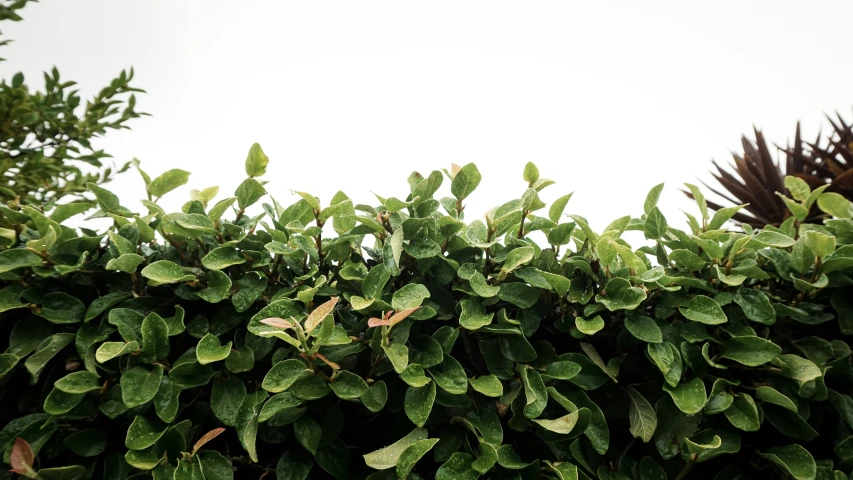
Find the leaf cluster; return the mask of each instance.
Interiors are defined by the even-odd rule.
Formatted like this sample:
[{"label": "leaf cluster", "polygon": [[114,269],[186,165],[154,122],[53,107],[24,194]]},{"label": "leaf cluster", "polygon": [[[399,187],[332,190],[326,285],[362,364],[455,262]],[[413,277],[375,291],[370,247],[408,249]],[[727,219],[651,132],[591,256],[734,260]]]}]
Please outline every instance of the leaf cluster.
[{"label": "leaf cluster", "polygon": [[[5,204],[29,204],[49,207],[61,200],[79,202],[84,196],[87,182],[104,183],[112,179],[114,173],[126,170],[129,164],[116,168],[105,163],[111,155],[92,146],[94,142],[111,130],[127,129],[130,120],[146,114],[137,111],[135,93],[144,91],[131,85],[135,73],[132,68],[121,73],[89,100],[84,101],[76,88],[76,82],[62,79],[56,67],[44,73],[44,90],[31,90],[22,72],[0,82],[0,201]],[[20,21],[18,11],[31,0],[3,1],[0,5],[0,20]],[[7,44],[10,40],[2,40],[0,46]]]}]

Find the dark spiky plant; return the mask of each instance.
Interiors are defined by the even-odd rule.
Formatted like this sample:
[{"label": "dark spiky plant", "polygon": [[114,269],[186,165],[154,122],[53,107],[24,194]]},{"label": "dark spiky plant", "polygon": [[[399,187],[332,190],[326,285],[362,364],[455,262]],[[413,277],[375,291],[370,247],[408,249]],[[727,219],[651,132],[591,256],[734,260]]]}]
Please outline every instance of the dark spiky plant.
[{"label": "dark spiky plant", "polygon": [[[760,131],[755,129],[755,140],[742,136],[743,153],[733,153],[732,171],[720,166],[716,161],[712,161],[717,171],[711,173],[723,189],[705,184],[708,188],[725,200],[734,204],[749,204],[733,217],[734,221],[758,228],[768,225],[778,225],[791,216],[791,212],[776,192],[785,192],[784,179],[786,175],[796,176],[807,182],[812,190],[828,184],[826,191],[838,193],[853,201],[853,124],[848,125],[838,114],[836,119],[828,117],[833,132],[827,136],[819,134],[813,144],[802,139],[799,122],[797,125],[793,143],[784,148],[776,146],[784,160],[774,159],[771,150]],[[820,223],[820,213],[814,213],[805,221]],[[718,210],[726,205],[708,201],[709,207]],[[693,198],[689,192],[684,193]]]}]

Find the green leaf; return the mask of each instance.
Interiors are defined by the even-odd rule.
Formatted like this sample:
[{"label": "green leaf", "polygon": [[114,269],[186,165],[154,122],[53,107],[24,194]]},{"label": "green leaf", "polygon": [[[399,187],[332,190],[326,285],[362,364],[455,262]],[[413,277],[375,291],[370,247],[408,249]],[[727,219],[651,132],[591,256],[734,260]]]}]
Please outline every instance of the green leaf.
[{"label": "green leaf", "polygon": [[649,442],[652,438],[657,427],[657,417],[655,411],[645,398],[641,394],[631,387],[626,387],[631,401],[629,412],[630,431],[633,436],[640,439],[644,442]]},{"label": "green leaf", "polygon": [[500,286],[492,286],[488,284],[486,278],[479,272],[474,272],[469,279],[469,282],[472,289],[478,296],[485,298],[491,298],[498,294],[500,290]]},{"label": "green leaf", "polygon": [[[303,405],[303,400],[298,398],[289,392],[285,392],[273,396],[269,400],[265,402],[258,417],[258,422],[261,423],[274,419],[271,423],[279,424],[280,417],[284,416],[291,419],[289,423],[294,421],[305,412],[305,408],[299,408]],[[297,415],[292,417],[290,413]]]},{"label": "green leaf", "polygon": [[147,188],[151,195],[158,198],[175,189],[187,183],[191,173],[180,169],[172,169],[165,172],[153,180]]},{"label": "green leaf", "polygon": [[478,186],[482,178],[481,174],[474,163],[469,163],[460,169],[453,178],[451,185],[451,193],[459,201],[463,200],[469,196]]},{"label": "green leaf", "polygon": [[671,386],[677,386],[680,382],[683,371],[681,354],[677,348],[668,342],[654,343],[647,345],[647,351],[655,364],[664,376],[667,383]]},{"label": "green leaf", "polygon": [[586,320],[578,316],[575,320],[575,324],[578,330],[583,333],[587,335],[593,335],[605,327],[604,321],[599,314],[592,318],[593,319]]},{"label": "green leaf", "polygon": [[783,350],[772,342],[758,337],[747,337],[734,337],[726,341],[723,346],[720,355],[723,358],[730,359],[747,366],[754,367],[759,366],[771,361],[779,356]]},{"label": "green leaf", "polygon": [[461,313],[459,317],[459,324],[464,328],[471,330],[476,330],[484,326],[491,324],[494,314],[492,313],[486,314],[485,309],[478,301],[469,298],[465,298],[459,304],[461,309]]},{"label": "green leaf", "polygon": [[244,209],[254,204],[267,193],[262,184],[254,179],[250,178],[243,181],[238,187],[235,192],[235,196],[237,197],[238,206],[240,209]]},{"label": "green leaf", "polygon": [[380,380],[373,383],[366,394],[360,398],[361,402],[370,412],[377,413],[383,409],[387,401],[388,393],[387,387],[384,381]]},{"label": "green leaf", "polygon": [[531,185],[536,182],[539,178],[540,174],[538,169],[535,164],[531,162],[527,162],[524,168],[523,175],[523,179]]},{"label": "green leaf", "polygon": [[126,447],[132,450],[142,450],[151,446],[164,435],[168,426],[153,422],[141,416],[136,416],[131,424],[128,428],[125,443]]},{"label": "green leaf", "polygon": [[274,393],[279,393],[285,391],[297,381],[313,373],[301,360],[289,359],[275,364],[267,373],[262,383],[262,388],[267,391]]},{"label": "green leaf", "polygon": [[42,265],[43,259],[38,255],[28,250],[14,248],[16,249],[10,249],[0,252],[0,273],[8,272],[18,268],[35,267]]},{"label": "green leaf", "polygon": [[163,373],[163,367],[159,364],[154,366],[150,370],[144,367],[136,367],[124,373],[121,378],[121,389],[123,402],[127,408],[134,408],[153,400],[159,389]]},{"label": "green leaf", "polygon": [[[798,410],[797,405],[788,397],[771,387],[765,386],[761,386],[756,389],[756,396],[758,399],[771,404],[777,405],[796,413]],[[831,397],[830,393],[830,401],[832,401]]]},{"label": "green leaf", "polygon": [[221,270],[234,265],[242,264],[246,262],[246,258],[240,254],[237,249],[230,247],[219,247],[210,251],[202,260],[203,266],[211,270]]},{"label": "green leaf", "polygon": [[219,191],[219,186],[212,186],[199,191],[195,189],[191,191],[191,199],[200,201],[205,205],[218,195]]},{"label": "green leaf", "polygon": [[533,419],[541,415],[548,403],[548,392],[538,372],[531,368],[521,365],[516,368],[520,371],[526,399],[523,412],[525,417]]},{"label": "green leaf", "polygon": [[699,271],[704,267],[705,261],[700,257],[691,251],[684,249],[677,249],[670,252],[669,259],[674,262],[680,267],[692,271]]},{"label": "green leaf", "polygon": [[226,359],[229,355],[231,351],[232,342],[229,341],[226,345],[221,345],[218,338],[214,335],[207,333],[199,342],[196,348],[196,354],[198,362],[203,365]]},{"label": "green leaf", "polygon": [[31,374],[33,383],[37,381],[40,374],[50,360],[64,348],[74,341],[74,335],[69,333],[59,333],[50,336],[39,345],[36,350],[24,363],[26,369]]},{"label": "green leaf", "polygon": [[276,474],[277,480],[306,480],[313,466],[313,462],[310,456],[305,454],[300,448],[296,450],[289,450],[285,452],[279,460],[276,467]]},{"label": "green leaf", "polygon": [[197,454],[196,457],[205,480],[233,480],[234,473],[232,469],[232,465],[230,459],[215,451],[209,450]]},{"label": "green leaf", "polygon": [[786,235],[775,231],[766,230],[760,232],[751,239],[754,242],[768,247],[785,248],[793,246],[795,242],[794,239]]},{"label": "green leaf", "polygon": [[345,400],[352,400],[360,398],[369,392],[369,387],[365,381],[359,376],[348,371],[340,371],[329,384],[331,388],[338,397]]},{"label": "green leaf", "polygon": [[533,247],[519,247],[509,252],[505,260],[501,270],[504,273],[510,273],[522,265],[530,262],[533,258],[535,253]]},{"label": "green leaf", "polygon": [[685,438],[685,444],[689,453],[696,458],[697,463],[707,461],[717,456],[728,453],[736,453],[740,450],[741,444],[740,436],[727,431],[715,429],[707,429],[699,432],[689,438]]},{"label": "green leaf", "polygon": [[423,427],[427,420],[432,409],[437,394],[436,383],[431,382],[421,387],[409,387],[406,392],[404,400],[404,408],[406,415],[413,423],[419,427]]},{"label": "green leaf", "polygon": [[239,409],[236,421],[238,438],[241,444],[253,462],[258,462],[256,450],[256,439],[258,427],[258,416],[264,402],[269,395],[263,391],[258,391],[245,396]]},{"label": "green leaf", "polygon": [[709,219],[708,213],[708,209],[706,201],[704,196],[698,187],[694,185],[685,183],[699,207],[702,218],[705,220]]},{"label": "green leaf", "polygon": [[663,390],[669,393],[675,404],[683,413],[690,415],[694,415],[702,411],[707,402],[707,397],[704,382],[699,378],[695,378],[686,383],[681,383],[672,388],[669,384],[664,384]]},{"label": "green leaf", "polygon": [[84,457],[96,457],[101,455],[107,449],[107,435],[102,429],[92,428],[94,429],[80,430],[69,435],[63,441],[64,446],[77,455]]},{"label": "green leaf", "polygon": [[476,378],[469,378],[469,382],[474,390],[488,397],[500,397],[503,393],[503,386],[499,379],[494,375],[487,375]]},{"label": "green leaf", "polygon": [[237,376],[232,376],[225,380],[218,379],[214,381],[212,392],[210,398],[210,405],[215,417],[227,426],[236,426],[237,419],[240,407],[246,394],[246,390],[242,381]]},{"label": "green leaf", "polygon": [[644,213],[648,215],[656,206],[659,200],[662,191],[664,187],[664,183],[661,183],[652,188],[647,195],[644,204]]},{"label": "green leaf", "polygon": [[386,356],[389,360],[397,373],[402,373],[408,365],[408,349],[405,344],[396,343],[389,345],[383,345],[382,348]]},{"label": "green leaf", "polygon": [[831,215],[836,218],[847,219],[853,218],[853,206],[851,202],[838,193],[831,192],[825,193],[820,194],[817,200],[817,203],[820,210]]},{"label": "green leaf", "polygon": [[744,205],[737,205],[739,206],[726,207],[718,209],[707,226],[707,230],[718,230],[740,210],[746,206]]},{"label": "green leaf", "polygon": [[398,268],[400,267],[400,261],[402,254],[403,250],[404,232],[402,228],[397,228],[392,235],[389,240],[390,243],[395,266]]},{"label": "green leaf", "polygon": [[667,230],[667,220],[657,207],[653,207],[650,212],[647,213],[647,217],[644,223],[643,231],[646,239],[658,239],[664,236]]},{"label": "green leaf", "polygon": [[409,244],[404,245],[404,250],[414,258],[420,260],[440,256],[441,254],[441,247],[434,241],[428,238],[417,238],[412,240]]},{"label": "green leaf", "polygon": [[428,433],[426,429],[420,428],[416,428],[404,437],[392,444],[388,446],[367,454],[363,455],[364,461],[367,466],[377,470],[384,470],[392,468],[396,466],[401,456],[405,450],[420,441],[427,439]]},{"label": "green leaf", "polygon": [[54,383],[54,387],[68,394],[82,394],[101,389],[101,384],[99,376],[87,371],[80,371],[71,373],[58,380]]},{"label": "green leaf", "polygon": [[642,289],[631,286],[630,282],[623,278],[614,278],[607,283],[604,295],[596,295],[596,300],[605,306],[609,311],[624,310],[632,310],[638,307],[646,298],[646,294]]},{"label": "green leaf", "polygon": [[820,258],[824,258],[833,253],[836,247],[836,237],[810,230],[804,233],[804,240],[806,245]]},{"label": "green leaf", "polygon": [[47,468],[41,468],[38,472],[38,478],[42,480],[75,480],[82,479],[87,473],[86,468],[78,465],[70,465],[70,466]]},{"label": "green leaf", "polygon": [[188,361],[173,367],[169,374],[170,378],[176,386],[182,389],[186,389],[204,386],[208,383],[210,378],[217,372],[208,366],[199,364],[197,361]]},{"label": "green leaf", "polygon": [[42,300],[40,308],[35,311],[37,315],[55,324],[66,324],[82,322],[85,314],[86,308],[84,304],[78,299],[62,292],[52,292],[45,295]]},{"label": "green leaf", "polygon": [[549,214],[548,216],[551,221],[555,223],[559,223],[559,221],[569,200],[570,200],[573,194],[570,193],[555,200],[552,205],[549,209]]},{"label": "green leaf", "polygon": [[727,322],[727,318],[719,304],[709,297],[702,295],[697,295],[691,299],[686,307],[679,309],[680,313],[686,318],[693,321],[710,325],[715,325],[722,324]]},{"label": "green leaf", "polygon": [[236,283],[237,291],[231,297],[232,304],[237,312],[244,312],[250,308],[254,303],[263,293],[267,286],[267,278],[262,276],[257,272],[248,272]]},{"label": "green leaf", "polygon": [[379,264],[372,268],[365,277],[362,286],[362,291],[365,297],[365,298],[372,299],[380,297],[385,285],[390,278],[390,274],[383,265]]},{"label": "green leaf", "polygon": [[576,411],[552,420],[542,419],[533,419],[532,421],[547,430],[559,434],[568,435],[575,429],[577,425],[581,425],[585,429],[589,421],[590,411],[584,407]]},{"label": "green leaf", "polygon": [[392,306],[397,312],[421,306],[423,300],[430,298],[430,292],[425,286],[420,284],[410,283],[395,291],[392,298]]},{"label": "green leaf", "polygon": [[142,275],[159,285],[164,284],[192,281],[196,279],[195,275],[185,273],[181,266],[166,260],[160,260],[146,266],[141,272]]},{"label": "green leaf", "polygon": [[663,341],[661,329],[653,319],[644,315],[637,316],[631,315],[626,317],[624,321],[626,329],[635,337],[640,340],[650,343],[659,343]]},{"label": "green leaf", "polygon": [[166,358],[170,352],[169,333],[168,326],[164,320],[157,314],[152,312],[144,318],[141,327],[141,335],[143,348],[142,357],[149,361],[162,360]]},{"label": "green leaf", "polygon": [[132,352],[136,352],[139,348],[139,344],[135,341],[129,342],[105,342],[98,347],[95,354],[96,361],[99,363],[105,363],[110,360]]},{"label": "green leaf", "polygon": [[805,181],[798,177],[787,175],[784,180],[784,184],[791,194],[794,199],[800,202],[806,201],[809,197],[811,193],[811,189]]},{"label": "green leaf", "polygon": [[739,305],[748,319],[760,324],[771,325],[775,322],[776,314],[767,296],[758,290],[744,288],[739,290],[733,299],[735,303]]},{"label": "green leaf", "polygon": [[254,143],[250,148],[245,164],[246,174],[250,177],[257,177],[262,176],[266,173],[266,169],[269,162],[269,158],[263,151],[261,147],[258,143]]},{"label": "green leaf", "polygon": [[458,361],[453,357],[449,355],[445,355],[443,361],[438,365],[432,367],[428,370],[437,385],[447,392],[453,394],[466,394],[468,385],[467,376],[464,369]]},{"label": "green leaf", "polygon": [[120,271],[128,273],[135,273],[139,265],[144,262],[144,257],[134,253],[127,253],[115,258],[109,260],[105,268],[108,270]]},{"label": "green leaf", "polygon": [[169,376],[163,376],[159,389],[153,400],[157,416],[163,421],[167,423],[173,422],[178,412],[180,388],[171,381]]},{"label": "green leaf", "polygon": [[439,439],[435,439],[428,439],[420,440],[411,445],[402,452],[398,458],[396,468],[397,478],[406,479],[417,462],[438,443]]},{"label": "green leaf", "polygon": [[249,346],[245,345],[242,347],[232,350],[225,361],[226,368],[233,373],[239,373],[251,371],[255,364],[254,359],[254,351]]},{"label": "green leaf", "polygon": [[113,193],[93,183],[87,183],[86,186],[95,196],[99,205],[106,211],[111,212],[119,210],[120,206],[119,198]]},{"label": "green leaf", "polygon": [[43,405],[43,409],[45,413],[56,416],[64,415],[76,407],[83,399],[84,395],[82,394],[68,394],[59,390],[54,388],[46,397]]},{"label": "green leaf", "polygon": [[425,370],[421,365],[415,364],[409,364],[406,368],[400,375],[401,379],[410,386],[415,387],[421,387],[431,382],[431,381],[427,376],[426,378]]},{"label": "green leaf", "polygon": [[84,321],[88,322],[119,303],[132,297],[132,295],[120,293],[109,293],[102,296],[92,302],[87,309],[84,317]]},{"label": "green leaf", "polygon": [[810,480],[815,478],[816,474],[816,462],[810,453],[800,445],[793,444],[791,445],[772,448],[763,453],[760,453],[761,456],[771,461],[797,480]]},{"label": "green leaf", "polygon": [[316,455],[320,442],[322,434],[321,426],[312,418],[308,416],[302,416],[293,424],[294,435],[299,443],[308,451]]},{"label": "green leaf", "polygon": [[780,374],[797,382],[801,389],[807,384],[823,376],[823,374],[819,367],[809,360],[792,354],[786,354],[776,357],[773,361],[774,364],[781,368]]},{"label": "green leaf", "polygon": [[734,401],[730,407],[723,412],[733,426],[741,430],[751,432],[758,431],[760,427],[760,418],[758,408],[753,399],[748,393],[740,393],[734,397]]},{"label": "green leaf", "polygon": [[537,302],[540,297],[540,292],[536,289],[524,283],[518,282],[502,283],[498,295],[499,298],[520,308],[525,309],[531,308]]}]

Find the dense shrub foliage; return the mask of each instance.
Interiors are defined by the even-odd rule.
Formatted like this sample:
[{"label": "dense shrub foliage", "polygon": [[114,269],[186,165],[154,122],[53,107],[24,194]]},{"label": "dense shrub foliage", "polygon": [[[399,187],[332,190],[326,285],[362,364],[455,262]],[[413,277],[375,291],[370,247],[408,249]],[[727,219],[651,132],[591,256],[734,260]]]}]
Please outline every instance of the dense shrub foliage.
[{"label": "dense shrub foliage", "polygon": [[[103,161],[111,156],[102,150],[93,149],[92,142],[110,130],[127,129],[129,120],[146,114],[136,111],[134,92],[143,92],[131,85],[134,74],[132,69],[122,72],[89,101],[84,102],[75,88],[76,82],[61,79],[59,71],[55,67],[48,73],[44,73],[44,91],[31,90],[22,73],[17,73],[9,80],[0,80],[0,201],[30,204],[47,207],[61,199],[79,201],[86,191],[86,184],[90,182],[103,183],[111,179],[115,171]],[[15,21],[22,20],[17,11],[33,0],[0,0],[0,20]],[[5,232],[0,232],[0,243],[9,236]],[[9,40],[0,41],[0,46],[7,44]],[[119,170],[126,170],[129,165],[124,165]]]},{"label": "dense shrub foliage", "polygon": [[[565,215],[569,194],[545,206],[538,193],[553,183],[527,164],[517,197],[466,224],[465,203],[481,178],[475,164],[409,177],[408,185],[382,186],[400,197],[377,197],[379,205],[354,205],[342,191],[326,202],[300,191],[298,202],[285,207],[267,195],[263,177],[269,159],[254,144],[244,165],[248,176],[231,197],[216,202],[217,188],[196,191],[180,212],[164,212],[156,200],[188,181],[188,172],[174,169],[152,179],[141,170],[149,195],[140,214],[103,187],[88,185],[98,204],[90,215],[113,220],[107,231],[68,228],[62,222],[78,210],[0,207],[2,227],[16,232],[13,246],[0,252],[3,353],[0,357],[0,452],[15,471],[27,477],[56,478],[223,480],[236,478],[437,479],[629,479],[744,478],[847,479],[853,454],[853,375],[849,346],[841,338],[853,332],[853,206],[840,195],[811,189],[796,177],[786,179],[792,216],[780,226],[734,234],[724,227],[737,208],[723,209],[711,216],[697,188],[698,215],[687,214],[689,230],[674,229],[656,206],[663,185],[653,188],[644,204],[596,233],[580,215]],[[798,223],[817,208],[833,217],[821,225]],[[622,236],[637,238],[644,246],[632,249]]]}]

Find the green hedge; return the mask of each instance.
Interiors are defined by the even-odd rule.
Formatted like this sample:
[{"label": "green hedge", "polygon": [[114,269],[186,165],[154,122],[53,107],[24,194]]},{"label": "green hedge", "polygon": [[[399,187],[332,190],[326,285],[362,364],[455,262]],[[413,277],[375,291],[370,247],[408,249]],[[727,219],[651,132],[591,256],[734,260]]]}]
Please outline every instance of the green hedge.
[{"label": "green hedge", "polygon": [[[853,206],[837,194],[810,190],[801,180],[787,178],[791,216],[780,228],[734,232],[725,228],[736,207],[710,215],[699,190],[688,184],[698,202],[698,216],[687,213],[688,231],[672,228],[656,205],[663,186],[654,187],[644,203],[597,234],[579,215],[564,215],[570,194],[545,206],[538,192],[553,184],[528,163],[517,197],[466,224],[464,205],[481,181],[475,164],[423,176],[415,172],[376,206],[355,205],[340,191],[327,203],[301,191],[297,203],[284,207],[267,195],[263,177],[269,159],[256,144],[246,159],[247,178],[230,198],[214,202],[218,188],[196,191],[179,213],[166,213],[156,200],[188,181],[189,172],[174,169],[153,179],[140,170],[147,187],[146,213],[134,213],[113,193],[91,184],[93,217],[113,220],[106,232],[62,225],[85,207],[0,207],[0,227],[10,232],[15,244],[0,253],[3,352],[0,356],[0,446],[4,461],[25,477],[58,478],[217,480],[236,478],[437,479],[627,479],[746,478],[847,479],[853,457],[853,367],[844,335],[853,334]],[[824,225],[799,224],[812,211],[826,212]],[[646,237],[635,250],[622,236]]]}]

